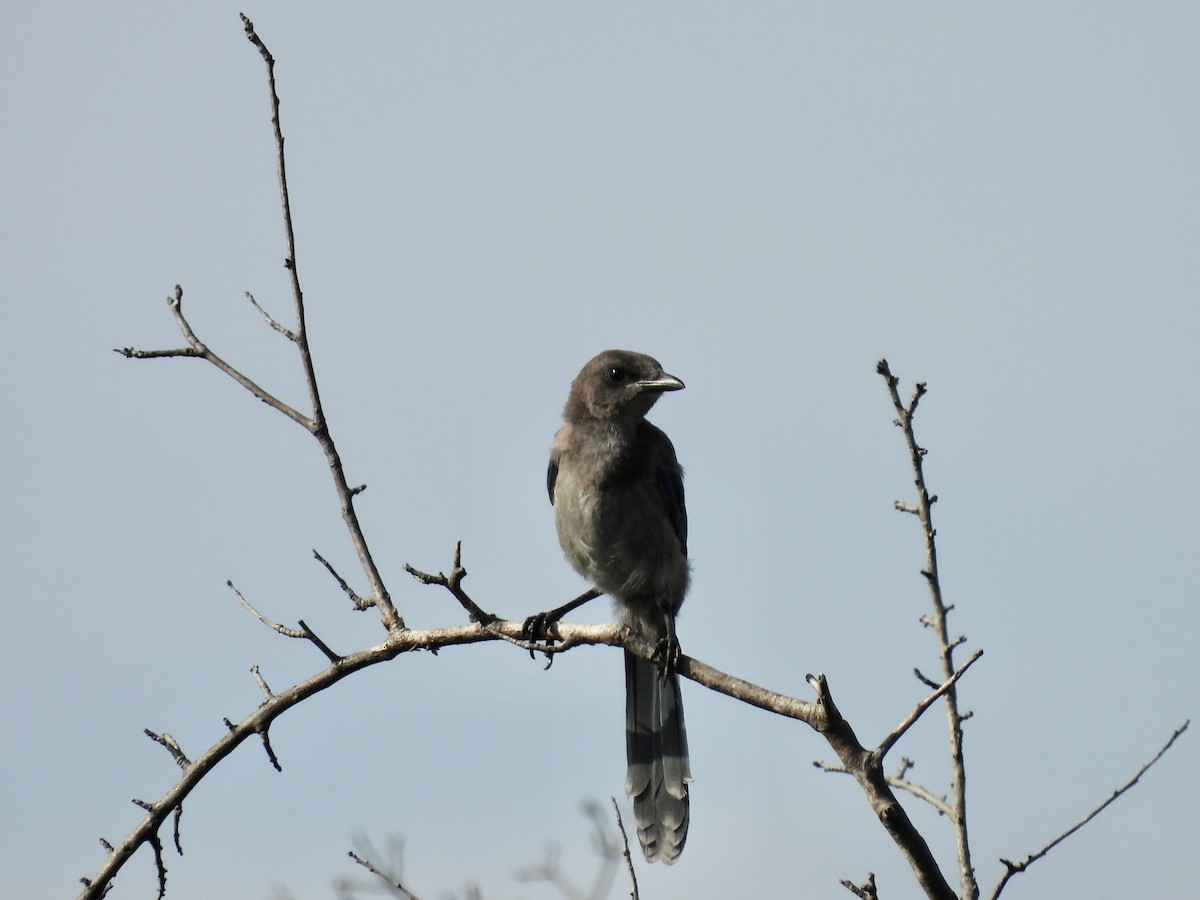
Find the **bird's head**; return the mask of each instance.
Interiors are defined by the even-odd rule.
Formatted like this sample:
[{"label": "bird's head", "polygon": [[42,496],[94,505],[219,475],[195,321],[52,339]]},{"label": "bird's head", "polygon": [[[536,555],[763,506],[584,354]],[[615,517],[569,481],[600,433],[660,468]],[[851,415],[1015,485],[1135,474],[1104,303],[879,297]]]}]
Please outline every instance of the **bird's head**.
[{"label": "bird's head", "polygon": [[685,385],[681,380],[664,372],[658,361],[644,354],[622,350],[607,350],[596,356],[585,365],[573,382],[564,414],[568,422],[586,419],[609,420],[638,420],[646,414],[663,392],[683,389]]}]

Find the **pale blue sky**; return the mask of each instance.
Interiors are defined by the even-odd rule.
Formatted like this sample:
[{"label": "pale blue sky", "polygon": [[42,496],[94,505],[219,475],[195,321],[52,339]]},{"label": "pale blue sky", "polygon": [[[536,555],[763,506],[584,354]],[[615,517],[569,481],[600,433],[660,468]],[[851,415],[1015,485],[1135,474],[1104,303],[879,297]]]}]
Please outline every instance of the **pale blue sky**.
[{"label": "pale blue sky", "polygon": [[[317,670],[324,658],[261,628],[223,586],[230,578],[273,619],[306,621],[344,653],[382,637],[375,617],[353,613],[309,553],[315,546],[349,575],[354,563],[319,450],[303,432],[194,360],[126,362],[110,349],[181,344],[164,300],[179,281],[193,326],[221,354],[288,401],[304,402],[296,360],[242,299],[247,289],[282,319],[289,310],[263,67],[236,17],[244,9],[277,56],[301,269],[323,395],[374,550],[401,613],[417,628],[461,621],[448,595],[413,584],[400,567],[445,568],[460,537],[475,598],[515,618],[569,598],[584,587],[561,558],[544,489],[544,461],[569,381],[590,355],[612,345],[650,352],[689,386],[654,409],[687,468],[694,584],[679,625],[684,650],[717,667],[806,698],[805,672],[823,671],[863,741],[878,741],[925,694],[910,670],[934,670],[916,522],[890,508],[912,485],[876,360],[885,355],[904,382],[929,381],[920,416],[953,628],[986,653],[962,684],[974,849],[982,885],[1101,801],[1200,708],[1197,339],[1200,334],[1200,13],[1193,4],[507,4],[161,4],[7,4],[0,12],[4,465],[0,898],[69,897],[102,860],[99,835],[118,841],[178,773],[140,729],[169,730],[194,757],[258,702],[252,663],[277,690]],[[580,872],[591,866],[581,802],[620,793],[624,777],[620,654],[600,649],[573,651],[547,672],[514,648],[491,645],[408,658],[357,676],[282,718],[271,731],[283,775],[247,744],[184,805],[184,858],[169,857],[169,898],[265,898],[282,883],[304,898],[330,897],[353,833],[408,838],[408,881],[430,898],[478,881],[489,900],[555,896],[511,878],[555,840]],[[643,897],[847,897],[836,881],[875,872],[886,897],[914,897],[911,875],[851,781],[810,767],[832,755],[811,731],[684,684],[696,779],[689,846],[678,866],[640,868]],[[1200,829],[1200,745],[1191,732],[1136,790],[1009,887],[1011,898],[1166,896],[1188,881]],[[912,777],[945,792],[944,725],[939,709],[893,751],[917,761]],[[907,804],[944,860],[952,847],[946,823],[915,801]],[[135,859],[112,897],[151,896],[151,861]],[[610,617],[600,602],[582,620]]]}]

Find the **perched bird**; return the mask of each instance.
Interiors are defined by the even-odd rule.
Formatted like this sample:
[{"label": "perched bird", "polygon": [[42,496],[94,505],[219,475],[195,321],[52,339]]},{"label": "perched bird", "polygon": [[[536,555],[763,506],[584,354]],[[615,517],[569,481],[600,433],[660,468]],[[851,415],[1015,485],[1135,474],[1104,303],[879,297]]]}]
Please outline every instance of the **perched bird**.
[{"label": "perched bird", "polygon": [[669,437],[643,418],[663,392],[684,389],[684,382],[666,373],[652,357],[628,351],[608,350],[589,361],[574,380],[563,412],[565,423],[553,440],[547,482],[551,502],[555,505],[557,532],[566,559],[578,573],[611,597],[623,623],[660,648],[662,666],[625,651],[627,706],[627,793],[632,797],[640,842],[647,860],[673,862],[684,848],[689,822],[688,783],[691,777],[679,682],[672,668],[679,651],[674,622],[688,587],[687,524],[682,473]]}]

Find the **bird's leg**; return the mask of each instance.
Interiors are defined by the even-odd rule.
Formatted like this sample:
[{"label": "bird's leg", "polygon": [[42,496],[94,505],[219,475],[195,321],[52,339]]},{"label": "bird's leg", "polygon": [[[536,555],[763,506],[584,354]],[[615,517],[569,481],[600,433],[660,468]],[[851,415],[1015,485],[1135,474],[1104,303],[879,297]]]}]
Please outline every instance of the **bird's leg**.
[{"label": "bird's leg", "polygon": [[583,594],[569,602],[557,608],[529,616],[525,621],[522,630],[522,639],[529,641],[541,641],[546,640],[546,629],[567,614],[589,602],[603,593],[593,587]]},{"label": "bird's leg", "polygon": [[664,679],[675,672],[679,661],[681,649],[676,630],[675,614],[664,611],[664,617],[666,625],[666,634],[657,644],[654,655],[654,660],[659,666]]}]

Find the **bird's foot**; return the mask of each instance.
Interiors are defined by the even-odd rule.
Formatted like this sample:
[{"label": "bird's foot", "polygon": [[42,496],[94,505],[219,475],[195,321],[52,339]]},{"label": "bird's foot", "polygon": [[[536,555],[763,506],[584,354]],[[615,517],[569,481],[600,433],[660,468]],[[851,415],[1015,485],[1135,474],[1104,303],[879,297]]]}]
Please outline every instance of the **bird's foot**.
[{"label": "bird's foot", "polygon": [[552,610],[534,614],[526,618],[522,627],[522,639],[528,641],[547,641],[547,629],[557,621],[556,610]]},{"label": "bird's foot", "polygon": [[[532,644],[544,643],[547,648],[553,647],[554,639],[547,637],[547,632],[550,627],[557,622],[560,615],[560,610],[552,610],[544,612],[537,613],[526,618],[522,627],[521,639]],[[529,651],[531,659],[535,657],[535,651],[532,647]]]},{"label": "bird's foot", "polygon": [[678,639],[673,633],[659,640],[656,646],[652,660],[658,667],[661,675],[664,679],[676,673],[681,653],[681,647]]},{"label": "bird's foot", "polygon": [[[555,639],[547,637],[547,632],[550,627],[558,622],[563,616],[599,596],[601,592],[595,589],[591,589],[583,594],[564,605],[552,610],[531,615],[525,620],[522,630],[522,639],[531,643],[544,642],[548,647],[552,645]],[[534,652],[531,648],[530,655],[534,659]]]}]

